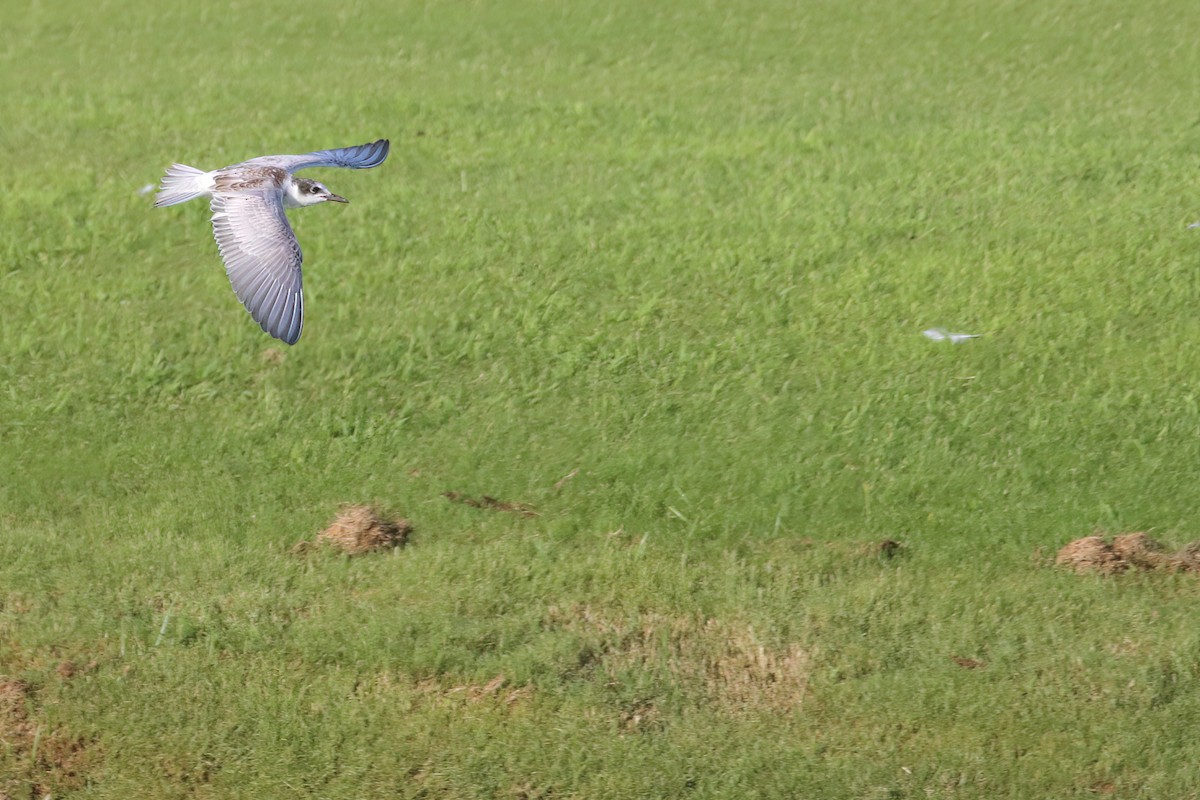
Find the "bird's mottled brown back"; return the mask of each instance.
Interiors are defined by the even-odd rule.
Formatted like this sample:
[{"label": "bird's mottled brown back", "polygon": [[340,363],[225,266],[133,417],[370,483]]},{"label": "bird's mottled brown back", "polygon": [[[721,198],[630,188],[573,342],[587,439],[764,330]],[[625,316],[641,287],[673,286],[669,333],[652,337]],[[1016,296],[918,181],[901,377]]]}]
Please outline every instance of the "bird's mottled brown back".
[{"label": "bird's mottled brown back", "polygon": [[252,191],[263,189],[280,189],[286,184],[288,177],[287,171],[278,167],[240,167],[236,169],[222,170],[214,176],[214,192],[225,192]]}]

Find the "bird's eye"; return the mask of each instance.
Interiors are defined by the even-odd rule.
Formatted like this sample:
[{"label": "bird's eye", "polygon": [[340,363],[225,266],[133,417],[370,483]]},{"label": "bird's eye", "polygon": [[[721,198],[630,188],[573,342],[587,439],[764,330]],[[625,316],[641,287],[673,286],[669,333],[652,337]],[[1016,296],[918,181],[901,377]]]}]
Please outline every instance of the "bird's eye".
[{"label": "bird's eye", "polygon": [[314,186],[310,187],[310,193],[314,194],[318,194],[320,190],[319,187],[314,185]]}]

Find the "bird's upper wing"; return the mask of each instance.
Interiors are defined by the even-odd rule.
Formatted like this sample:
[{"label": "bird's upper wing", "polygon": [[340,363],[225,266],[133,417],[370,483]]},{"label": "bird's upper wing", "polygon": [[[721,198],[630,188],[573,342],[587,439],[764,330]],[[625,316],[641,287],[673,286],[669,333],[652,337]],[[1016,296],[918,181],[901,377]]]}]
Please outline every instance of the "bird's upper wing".
[{"label": "bird's upper wing", "polygon": [[291,172],[314,167],[335,167],[361,169],[371,168],[382,164],[389,154],[390,142],[386,139],[380,139],[374,142],[356,146],[318,151],[302,155],[283,155],[265,156],[249,160],[244,165],[279,167]]},{"label": "bird's upper wing", "polygon": [[211,203],[214,234],[235,294],[266,333],[291,345],[299,339],[303,325],[302,252],[284,212],[281,192],[273,187],[248,191],[214,192]]}]

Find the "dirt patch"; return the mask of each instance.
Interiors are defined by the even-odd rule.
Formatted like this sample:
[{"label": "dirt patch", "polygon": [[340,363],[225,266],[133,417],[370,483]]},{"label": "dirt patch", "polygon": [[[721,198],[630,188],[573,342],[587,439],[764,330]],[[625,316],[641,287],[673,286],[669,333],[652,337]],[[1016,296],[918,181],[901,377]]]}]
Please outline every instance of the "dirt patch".
[{"label": "dirt patch", "polygon": [[1056,565],[1070,568],[1077,572],[1100,572],[1106,574],[1121,572],[1128,568],[1128,564],[1116,554],[1112,547],[1102,536],[1094,535],[1071,541],[1059,551],[1055,560]]},{"label": "dirt patch", "polygon": [[1113,552],[1121,559],[1135,568],[1144,569],[1157,569],[1169,567],[1174,557],[1165,547],[1142,532],[1136,532],[1116,536],[1112,543]]},{"label": "dirt patch", "polygon": [[22,740],[32,737],[34,725],[28,720],[25,709],[25,699],[30,690],[28,685],[23,681],[0,678],[0,738],[7,740]]},{"label": "dirt patch", "polygon": [[371,506],[355,505],[344,508],[333,522],[316,537],[315,543],[302,542],[294,548],[294,552],[304,552],[314,544],[330,546],[351,555],[355,555],[403,546],[407,543],[413,527],[407,519],[387,516]]},{"label": "dirt patch", "polygon": [[[643,614],[631,620],[620,620],[585,605],[565,611],[551,608],[547,625],[578,631],[583,641],[579,663],[581,669],[597,666],[613,676],[630,668],[654,672],[663,670],[684,688],[697,692],[710,704],[730,714],[767,710],[785,712],[797,709],[806,697],[811,663],[810,652],[796,643],[769,647],[750,625],[714,619]],[[627,729],[638,711],[623,710],[620,724]]]},{"label": "dirt patch", "polygon": [[1055,559],[1056,565],[1071,569],[1079,573],[1097,572],[1110,575],[1132,570],[1143,571],[1200,572],[1200,542],[1193,542],[1176,551],[1171,550],[1142,532],[1134,532],[1115,536],[1110,544],[1101,533],[1072,541],[1060,549]]},{"label": "dirt patch", "polygon": [[512,513],[525,517],[532,517],[539,516],[537,511],[527,504],[503,501],[491,496],[484,495],[478,498],[471,497],[455,491],[445,491],[442,496],[453,502],[476,508]]},{"label": "dirt patch", "polygon": [[25,682],[0,676],[0,742],[5,746],[0,756],[0,798],[29,796],[39,798],[52,795],[56,790],[70,790],[82,788],[87,773],[99,756],[99,750],[84,739],[71,736],[60,730],[50,730],[47,725],[29,715],[33,689]]},{"label": "dirt patch", "polygon": [[960,667],[966,669],[978,669],[985,666],[984,662],[971,658],[959,656],[951,656],[951,660]]},{"label": "dirt patch", "polygon": [[63,680],[70,680],[78,675],[90,673],[96,670],[100,663],[94,659],[82,665],[72,661],[66,660],[60,662],[55,671],[59,678]]},{"label": "dirt patch", "polygon": [[904,551],[905,546],[900,542],[889,538],[876,542],[872,542],[868,543],[861,548],[864,555],[874,556],[884,559],[891,559],[901,555]]}]

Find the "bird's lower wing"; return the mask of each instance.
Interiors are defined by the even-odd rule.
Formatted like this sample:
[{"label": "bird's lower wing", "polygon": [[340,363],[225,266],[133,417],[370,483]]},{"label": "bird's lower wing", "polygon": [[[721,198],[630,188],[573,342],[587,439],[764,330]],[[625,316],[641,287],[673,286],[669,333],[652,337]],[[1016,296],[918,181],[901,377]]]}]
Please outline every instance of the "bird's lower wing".
[{"label": "bird's lower wing", "polygon": [[360,169],[372,168],[382,164],[389,154],[390,142],[386,139],[380,139],[374,142],[356,146],[324,150],[302,155],[286,155],[264,156],[243,163],[250,165],[256,165],[280,167],[290,172],[313,167],[334,167]]},{"label": "bird's lower wing", "polygon": [[284,212],[281,192],[273,189],[248,192],[214,193],[211,204],[214,235],[229,278],[236,295],[264,331],[290,345],[299,340],[303,323],[302,252]]}]

